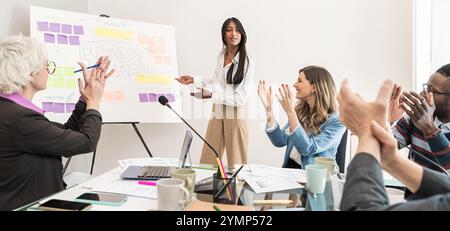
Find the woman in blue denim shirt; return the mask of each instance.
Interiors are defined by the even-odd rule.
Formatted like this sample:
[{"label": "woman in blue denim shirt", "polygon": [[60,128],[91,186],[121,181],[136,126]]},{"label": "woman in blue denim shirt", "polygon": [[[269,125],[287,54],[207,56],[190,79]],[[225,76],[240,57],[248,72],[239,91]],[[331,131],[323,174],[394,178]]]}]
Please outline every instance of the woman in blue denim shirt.
[{"label": "woman in blue denim shirt", "polygon": [[273,144],[277,147],[282,147],[287,146],[282,167],[293,168],[305,168],[306,165],[314,163],[314,158],[319,156],[335,158],[337,148],[346,129],[339,121],[339,116],[337,112],[336,91],[334,80],[328,71],[321,67],[309,66],[300,70],[297,80],[293,86],[296,90],[295,97],[299,100],[295,103],[294,95],[290,90],[287,84],[283,84],[276,95],[288,118],[288,124],[281,128],[275,120],[272,108],[272,89],[266,87],[265,81],[260,81],[258,88],[258,94],[266,110],[267,120],[266,133]]}]

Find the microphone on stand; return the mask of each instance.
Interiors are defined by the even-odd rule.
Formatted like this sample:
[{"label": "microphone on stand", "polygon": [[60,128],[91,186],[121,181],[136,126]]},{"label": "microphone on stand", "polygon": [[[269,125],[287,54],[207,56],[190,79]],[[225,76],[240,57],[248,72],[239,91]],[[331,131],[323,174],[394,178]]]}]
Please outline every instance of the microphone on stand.
[{"label": "microphone on stand", "polygon": [[213,151],[216,156],[216,157],[220,159],[218,154],[216,150],[198,133],[190,124],[186,121],[172,108],[168,102],[168,101],[167,97],[163,96],[160,96],[158,99],[159,103],[163,105],[163,106],[167,106],[169,108],[185,123],[200,139]]},{"label": "microphone on stand", "polygon": [[[170,105],[168,99],[164,96],[159,96],[158,101],[161,105],[166,106],[172,110],[191,130],[211,149],[214,153],[216,155],[216,159],[218,166],[218,172],[217,176],[218,176],[220,172],[222,179],[223,177],[226,184],[226,181],[225,179],[229,179],[225,171],[222,161],[219,156],[216,150],[199,134],[191,125],[174,110]],[[228,188],[227,187],[227,192],[230,197],[230,193]]]}]

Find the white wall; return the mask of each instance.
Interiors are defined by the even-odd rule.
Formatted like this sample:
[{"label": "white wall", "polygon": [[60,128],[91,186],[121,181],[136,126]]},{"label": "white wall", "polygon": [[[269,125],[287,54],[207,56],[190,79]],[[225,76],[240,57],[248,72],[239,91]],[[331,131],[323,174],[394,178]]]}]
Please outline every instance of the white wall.
[{"label": "white wall", "polygon": [[[293,83],[300,67],[311,64],[322,65],[330,70],[338,84],[345,78],[349,78],[356,91],[366,98],[374,98],[377,88],[384,78],[391,78],[408,89],[412,89],[412,2],[408,0],[344,0],[336,1],[322,0],[272,1],[250,0],[242,1],[236,0],[220,1],[202,0],[180,1],[132,0],[122,1],[96,0],[88,2],[88,12],[94,14],[104,13],[114,17],[150,22],[174,25],[176,29],[179,74],[197,74],[205,76],[212,74],[217,52],[221,46],[220,27],[223,21],[230,16],[238,17],[243,23],[248,35],[248,48],[252,55],[256,66],[256,78],[278,83]],[[102,172],[116,165],[116,159],[145,156],[145,152],[131,126],[110,125],[104,127],[98,150],[98,156],[94,172]],[[142,124],[140,128],[153,153],[159,156],[178,156],[182,138],[186,127],[181,124]],[[264,134],[264,119],[252,119],[250,123],[249,162],[280,166],[283,158],[284,149],[274,148]],[[195,138],[191,153],[195,162],[199,160],[201,149],[201,141]],[[206,128],[207,118],[188,120],[203,134]],[[191,107],[193,102],[188,100],[186,104]],[[194,106],[201,106],[200,102],[195,102]],[[208,102],[205,111],[209,111]]]},{"label": "white wall", "polygon": [[25,35],[29,35],[29,6],[31,5],[50,8],[80,12],[87,12],[87,0],[68,1],[54,0],[0,0],[0,22],[2,22],[0,25],[0,36],[11,35],[16,35],[21,33]]},{"label": "white wall", "polygon": [[[355,90],[366,98],[373,98],[376,93],[376,88],[384,78],[392,78],[407,89],[412,88],[412,2],[408,0],[341,0],[337,1],[323,0],[270,1],[252,0],[241,1],[237,0],[220,1],[202,0],[179,1],[173,0],[160,1],[154,0],[116,0],[60,1],[56,0],[34,1],[23,0],[6,2],[1,0],[0,17],[4,23],[0,27],[0,35],[15,34],[18,30],[28,34],[28,14],[23,9],[30,4],[40,6],[98,14],[104,13],[116,17],[141,21],[174,25],[176,30],[179,74],[196,74],[206,76],[212,73],[217,52],[221,46],[220,29],[222,22],[230,16],[238,17],[243,23],[248,34],[248,47],[256,65],[256,79],[264,79],[274,83],[293,83],[300,68],[311,64],[324,66],[332,73],[338,86],[343,78],[349,78]],[[97,174],[117,166],[118,159],[146,156],[145,151],[131,126],[117,125],[104,126],[99,145],[94,173]],[[139,126],[152,152],[158,156],[178,156],[186,127],[182,124],[141,124]],[[249,130],[249,162],[280,166],[283,158],[284,150],[273,147],[264,132],[265,119],[251,119]],[[75,157],[70,167],[76,170],[88,171],[90,166],[90,155]],[[184,109],[197,108],[209,115],[210,104],[189,99],[185,101]],[[191,124],[204,135],[208,118],[197,118],[188,112]],[[199,139],[194,139],[191,154],[196,163],[199,159],[202,145]],[[250,104],[260,106],[259,101]],[[256,91],[252,98],[256,99]]]}]

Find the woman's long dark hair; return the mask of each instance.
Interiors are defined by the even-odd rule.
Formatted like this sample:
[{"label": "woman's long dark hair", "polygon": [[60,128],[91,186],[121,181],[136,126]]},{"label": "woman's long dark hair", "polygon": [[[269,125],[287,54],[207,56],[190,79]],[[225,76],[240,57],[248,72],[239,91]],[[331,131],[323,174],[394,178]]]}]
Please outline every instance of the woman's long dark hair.
[{"label": "woman's long dark hair", "polygon": [[233,75],[234,67],[234,63],[231,63],[231,65],[227,73],[227,78],[226,80],[227,84],[232,84],[236,86],[237,85],[241,83],[244,77],[245,65],[248,60],[246,49],[246,45],[247,37],[245,30],[241,22],[236,18],[233,17],[226,20],[225,21],[222,26],[221,33],[222,31],[222,40],[225,47],[227,46],[225,39],[226,30],[228,26],[231,22],[234,22],[238,31],[240,32],[241,36],[241,40],[238,47],[239,57],[239,61],[236,73],[233,79]]}]

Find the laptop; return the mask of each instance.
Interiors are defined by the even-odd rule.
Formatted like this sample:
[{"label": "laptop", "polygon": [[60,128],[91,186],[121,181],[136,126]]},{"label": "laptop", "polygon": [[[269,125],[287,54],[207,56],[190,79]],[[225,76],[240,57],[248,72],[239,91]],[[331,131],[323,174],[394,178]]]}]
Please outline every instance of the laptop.
[{"label": "laptop", "polygon": [[185,134],[184,141],[182,147],[178,165],[177,167],[173,166],[130,166],[121,174],[121,178],[128,179],[151,180],[156,180],[164,178],[170,178],[172,170],[178,168],[185,168],[186,160],[189,152],[193,137],[190,131],[188,129]]}]

